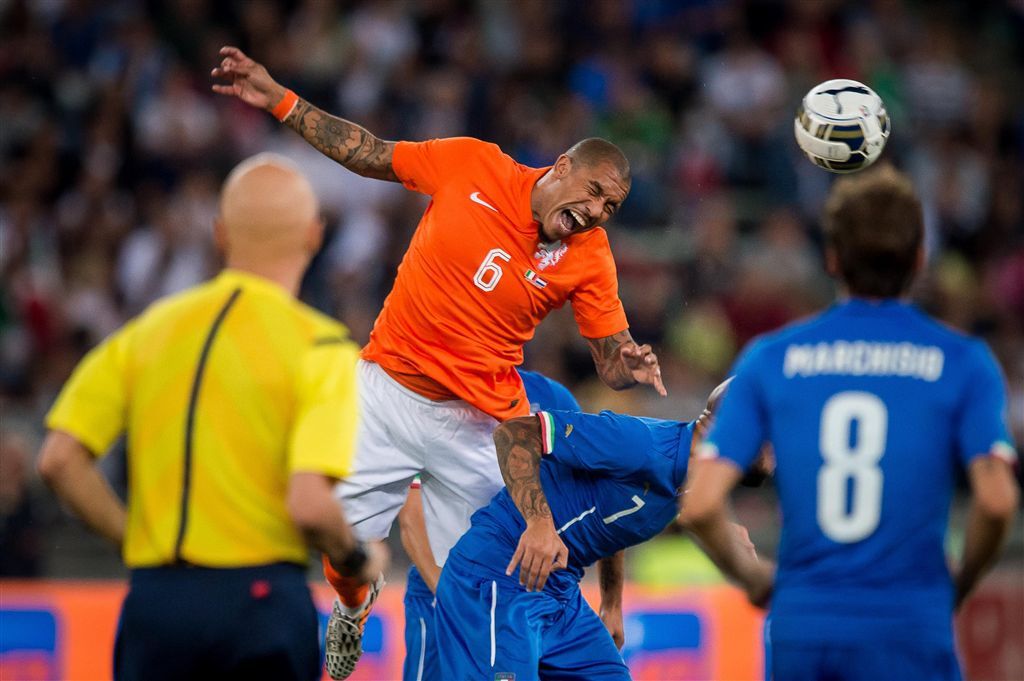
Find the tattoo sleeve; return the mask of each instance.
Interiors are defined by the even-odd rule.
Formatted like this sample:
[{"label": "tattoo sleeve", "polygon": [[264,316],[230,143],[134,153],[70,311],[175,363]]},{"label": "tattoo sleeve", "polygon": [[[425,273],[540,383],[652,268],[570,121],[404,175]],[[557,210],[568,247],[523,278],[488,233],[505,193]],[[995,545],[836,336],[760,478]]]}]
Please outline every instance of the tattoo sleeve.
[{"label": "tattoo sleeve", "polygon": [[294,109],[283,122],[297,132],[316,149],[353,172],[366,177],[391,181],[400,181],[392,167],[392,157],[395,143],[381,140],[362,127],[347,120],[329,114],[300,98]]},{"label": "tattoo sleeve", "polygon": [[615,390],[619,390],[631,387],[637,384],[630,370],[623,361],[620,350],[622,346],[633,341],[630,332],[626,330],[606,337],[594,339],[587,339],[597,372],[604,383]]},{"label": "tattoo sleeve", "polygon": [[494,434],[494,438],[500,470],[509,492],[515,504],[525,519],[529,521],[533,518],[551,518],[551,511],[541,486],[539,474],[542,449],[540,425],[535,417],[524,417],[509,420],[498,427]]}]

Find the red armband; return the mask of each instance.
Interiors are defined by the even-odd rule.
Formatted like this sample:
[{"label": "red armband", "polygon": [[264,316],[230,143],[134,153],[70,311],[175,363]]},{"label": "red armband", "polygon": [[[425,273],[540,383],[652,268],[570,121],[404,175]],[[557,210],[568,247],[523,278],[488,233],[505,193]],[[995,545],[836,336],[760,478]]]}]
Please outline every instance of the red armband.
[{"label": "red armband", "polygon": [[292,90],[288,89],[280,101],[272,108],[271,113],[278,121],[283,122],[293,110],[298,101],[298,96]]}]

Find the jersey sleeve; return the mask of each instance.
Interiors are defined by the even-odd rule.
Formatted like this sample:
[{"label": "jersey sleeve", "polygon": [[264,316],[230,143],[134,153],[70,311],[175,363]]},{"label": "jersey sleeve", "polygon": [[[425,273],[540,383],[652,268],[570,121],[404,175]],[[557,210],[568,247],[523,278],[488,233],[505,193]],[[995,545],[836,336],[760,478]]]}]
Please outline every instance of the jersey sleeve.
[{"label": "jersey sleeve", "polygon": [[407,189],[433,196],[447,181],[457,174],[465,174],[478,158],[490,149],[500,154],[500,149],[495,145],[467,137],[455,137],[416,142],[403,141],[396,144],[392,159],[392,168]]},{"label": "jersey sleeve", "polygon": [[964,399],[958,412],[957,436],[958,448],[962,463],[966,466],[976,456],[992,454],[999,456],[1012,464],[1016,463],[1017,455],[1013,447],[1007,422],[1008,409],[1006,384],[997,362],[984,342],[977,341],[972,345]]},{"label": "jersey sleeve", "polygon": [[340,338],[317,342],[308,350],[300,368],[296,390],[296,409],[289,447],[289,471],[317,472],[335,478],[343,478],[351,472],[358,418],[358,403],[356,379],[357,349],[352,342]]},{"label": "jersey sleeve", "polygon": [[72,436],[97,457],[104,455],[124,431],[127,425],[129,352],[134,323],[129,323],[89,352],[78,365],[65,385],[46,417],[46,425],[49,429],[62,431]]},{"label": "jersey sleeve", "polygon": [[762,355],[755,344],[737,362],[734,369],[734,379],[730,384],[714,419],[711,431],[698,452],[698,458],[719,458],[730,461],[742,470],[746,470],[758,456],[761,446],[768,436],[767,410],[758,381],[757,369],[758,357]]},{"label": "jersey sleeve", "polygon": [[573,468],[620,478],[627,478],[643,468],[651,454],[653,439],[649,430],[642,420],[635,417],[607,412],[599,414],[558,411],[542,411],[537,414],[541,424],[543,454],[563,464]]},{"label": "jersey sleeve", "polygon": [[594,234],[595,244],[588,256],[593,260],[591,275],[569,295],[576,322],[582,336],[586,338],[603,338],[628,329],[628,322],[618,292],[618,283],[616,267],[606,235],[602,230],[599,235]]}]

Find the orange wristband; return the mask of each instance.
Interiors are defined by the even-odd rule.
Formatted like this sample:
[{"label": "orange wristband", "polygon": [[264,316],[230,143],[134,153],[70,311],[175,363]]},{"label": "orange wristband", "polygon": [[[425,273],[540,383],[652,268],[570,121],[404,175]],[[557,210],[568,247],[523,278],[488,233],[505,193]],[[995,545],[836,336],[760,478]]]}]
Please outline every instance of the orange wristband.
[{"label": "orange wristband", "polygon": [[287,89],[283,97],[274,107],[270,112],[278,121],[283,122],[287,117],[291,113],[298,101],[298,96],[292,90]]}]

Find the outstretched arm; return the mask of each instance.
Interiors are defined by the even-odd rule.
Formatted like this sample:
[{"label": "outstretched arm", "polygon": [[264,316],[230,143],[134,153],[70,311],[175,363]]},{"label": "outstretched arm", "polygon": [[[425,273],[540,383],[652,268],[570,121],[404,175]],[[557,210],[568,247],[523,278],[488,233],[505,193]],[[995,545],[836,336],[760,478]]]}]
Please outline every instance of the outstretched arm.
[{"label": "outstretched arm", "polygon": [[567,566],[568,549],[561,540],[554,526],[550,508],[540,483],[540,460],[542,453],[540,425],[536,417],[523,417],[506,421],[495,430],[494,437],[500,471],[513,501],[527,523],[511,562],[507,565],[506,574],[512,575],[517,565],[521,565],[520,582],[530,591],[542,589],[550,572]]},{"label": "outstretched arm", "polygon": [[615,390],[620,390],[631,387],[639,383],[645,383],[653,386],[661,396],[666,396],[667,392],[663,384],[657,356],[653,352],[651,346],[647,344],[640,346],[633,340],[628,329],[609,336],[587,340],[598,374],[604,383]]},{"label": "outstretched arm", "polygon": [[741,472],[730,463],[719,460],[699,460],[692,463],[687,478],[687,488],[681,500],[681,511],[677,520],[697,541],[706,554],[725,575],[743,587],[751,603],[764,608],[770,597],[774,581],[774,563],[759,559],[745,528],[731,521],[731,516],[728,495],[741,476]]},{"label": "outstretched arm", "polygon": [[274,112],[290,92],[274,80],[263,66],[248,57],[236,47],[226,46],[219,51],[223,61],[210,73],[215,77],[229,82],[211,86],[214,92],[235,97],[252,106],[286,116],[282,121],[298,133],[320,152],[357,174],[376,179],[400,181],[392,167],[392,157],[395,143],[381,140],[359,125],[329,114],[298,97],[290,111]]}]

